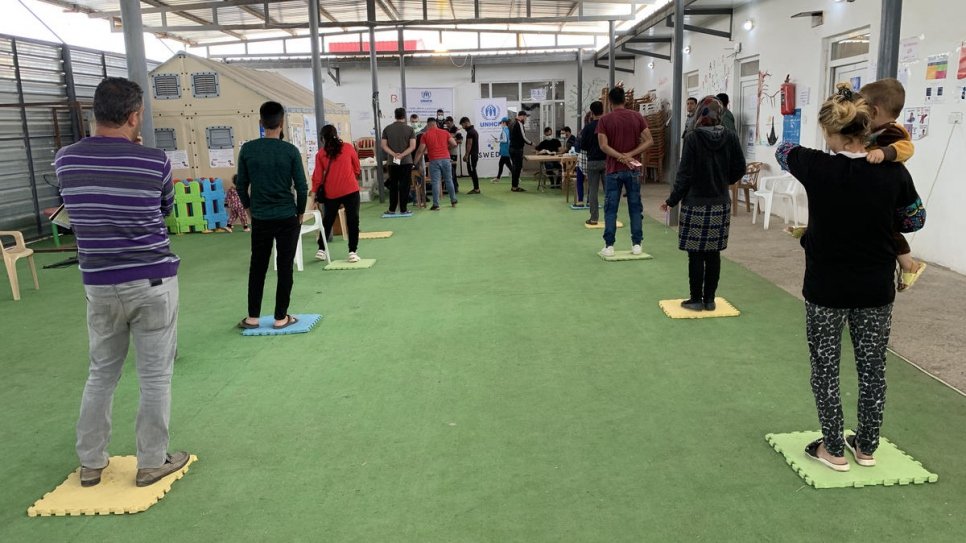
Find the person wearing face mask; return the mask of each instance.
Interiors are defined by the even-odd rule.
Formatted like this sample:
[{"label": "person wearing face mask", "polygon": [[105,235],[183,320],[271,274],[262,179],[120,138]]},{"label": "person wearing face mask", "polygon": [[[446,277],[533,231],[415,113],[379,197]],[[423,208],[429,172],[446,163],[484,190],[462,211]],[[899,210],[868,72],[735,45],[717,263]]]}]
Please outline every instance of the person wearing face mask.
[{"label": "person wearing face mask", "polygon": [[409,121],[409,125],[415,130],[413,131],[419,132],[423,127],[419,127],[419,118],[418,114],[410,114]]},{"label": "person wearing face mask", "polygon": [[[544,129],[544,135],[543,140],[536,146],[536,150],[542,154],[558,154],[562,148],[562,144],[560,140],[554,136],[551,126]],[[558,162],[544,162],[544,168],[545,172],[549,179],[551,188],[560,188],[561,178],[560,179],[561,164]]]}]

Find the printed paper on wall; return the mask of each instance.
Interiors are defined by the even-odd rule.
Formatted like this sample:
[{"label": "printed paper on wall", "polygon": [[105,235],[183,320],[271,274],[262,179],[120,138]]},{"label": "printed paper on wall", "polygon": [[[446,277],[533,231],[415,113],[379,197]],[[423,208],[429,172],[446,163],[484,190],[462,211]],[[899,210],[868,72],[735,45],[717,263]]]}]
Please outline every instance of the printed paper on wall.
[{"label": "printed paper on wall", "polygon": [[949,54],[941,54],[928,57],[926,77],[927,80],[943,80],[947,78],[948,72]]},{"label": "printed paper on wall", "polygon": [[917,108],[908,108],[904,110],[902,119],[904,127],[911,135],[913,140],[920,140],[924,138],[928,135],[928,131],[930,112],[930,107],[919,107]]},{"label": "printed paper on wall", "polygon": [[901,39],[900,46],[899,63],[907,63],[919,61],[919,49],[921,40],[918,36],[909,38]]},{"label": "printed paper on wall", "polygon": [[171,165],[171,168],[175,170],[180,169],[190,169],[188,154],[186,150],[175,150],[173,151],[165,151]]}]

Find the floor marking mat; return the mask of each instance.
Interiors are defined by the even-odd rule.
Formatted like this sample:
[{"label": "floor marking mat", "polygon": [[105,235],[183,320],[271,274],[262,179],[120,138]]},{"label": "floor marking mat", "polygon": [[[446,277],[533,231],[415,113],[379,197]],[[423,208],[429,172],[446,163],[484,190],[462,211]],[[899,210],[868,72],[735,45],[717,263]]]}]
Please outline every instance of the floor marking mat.
[{"label": "floor marking mat", "polygon": [[241,332],[243,336],[261,336],[284,335],[306,333],[312,330],[323,317],[319,314],[292,314],[299,321],[283,329],[274,329],[273,325],[275,320],[273,315],[263,316],[259,318],[259,327],[254,329],[245,329]]},{"label": "floor marking mat", "polygon": [[393,231],[377,231],[375,232],[360,232],[359,239],[384,239],[389,238],[393,236]]},{"label": "floor marking mat", "polygon": [[100,483],[92,487],[81,487],[78,468],[70,474],[65,481],[28,508],[27,513],[29,517],[46,516],[65,516],[123,514],[138,513],[146,510],[162,499],[171,489],[174,482],[182,478],[189,468],[198,458],[192,454],[189,461],[182,469],[167,476],[154,484],[144,487],[136,487],[135,482],[137,470],[137,460],[135,456],[114,456],[110,458],[109,465],[103,470]]},{"label": "floor marking mat", "polygon": [[659,306],[667,316],[673,319],[693,319],[723,317],[736,317],[740,315],[740,311],[724,298],[715,297],[716,310],[712,311],[703,310],[696,311],[683,308],[680,304],[685,299],[663,300],[659,302]]},{"label": "floor marking mat", "polygon": [[409,218],[413,217],[413,212],[409,211],[405,213],[384,213],[381,217],[385,219],[402,218]]},{"label": "floor marking mat", "polygon": [[342,260],[334,260],[323,269],[327,271],[338,270],[355,270],[371,268],[375,265],[377,259],[360,259],[360,261],[353,263]]},{"label": "floor marking mat", "polygon": [[653,256],[647,253],[642,253],[638,255],[634,255],[628,250],[623,251],[615,251],[614,256],[606,256],[598,254],[604,261],[611,262],[623,261],[642,260],[646,260],[653,259]]},{"label": "floor marking mat", "polygon": [[[589,229],[605,229],[605,222],[601,221],[594,225],[584,223],[584,226]],[[621,221],[617,221],[616,224],[617,228],[621,228],[625,226]]]},{"label": "floor marking mat", "polygon": [[878,485],[887,486],[930,483],[938,481],[938,475],[928,471],[917,461],[898,448],[886,438],[880,438],[880,445],[874,455],[877,464],[872,467],[858,466],[850,452],[845,453],[852,467],[849,472],[837,472],[807,457],[804,452],[806,445],[823,436],[819,431],[775,434],[768,434],[764,437],[772,447],[783,456],[787,464],[808,484],[816,488],[858,488]]}]

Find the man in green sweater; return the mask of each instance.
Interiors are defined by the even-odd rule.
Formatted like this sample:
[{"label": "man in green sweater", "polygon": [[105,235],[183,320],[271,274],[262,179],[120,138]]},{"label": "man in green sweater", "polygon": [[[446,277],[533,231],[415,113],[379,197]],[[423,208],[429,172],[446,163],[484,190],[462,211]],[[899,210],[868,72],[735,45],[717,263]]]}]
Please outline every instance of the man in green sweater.
[{"label": "man in green sweater", "polygon": [[284,107],[276,102],[266,102],[260,108],[260,124],[264,131],[262,138],[244,143],[239,154],[236,186],[243,205],[251,216],[251,254],[248,290],[248,316],[239,323],[239,328],[258,328],[265,279],[274,243],[277,249],[277,285],[274,315],[274,329],[283,329],[298,321],[287,313],[293,282],[293,266],[302,219],[306,206],[308,192],[301,153],[294,145],[283,141]]}]

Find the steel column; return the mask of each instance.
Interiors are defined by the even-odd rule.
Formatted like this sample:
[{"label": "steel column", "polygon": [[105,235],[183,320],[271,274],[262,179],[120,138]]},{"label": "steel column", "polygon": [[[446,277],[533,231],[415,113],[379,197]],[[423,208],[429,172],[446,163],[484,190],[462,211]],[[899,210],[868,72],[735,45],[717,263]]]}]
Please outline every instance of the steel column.
[{"label": "steel column", "polygon": [[309,18],[311,33],[312,73],[316,128],[319,132],[325,124],[325,117],[323,81],[321,60],[319,28],[319,5],[318,0],[310,0],[308,5],[309,11]]},{"label": "steel column", "polygon": [[880,35],[877,68],[877,79],[897,77],[902,13],[903,0],[882,0]]},{"label": "steel column", "polygon": [[31,194],[34,206],[36,225],[38,236],[43,234],[42,228],[41,213],[37,188],[36,175],[31,143],[22,82],[17,44],[16,38],[11,38],[10,42],[12,51],[14,73],[18,98],[25,150],[26,154]]},{"label": "steel column", "polygon": [[406,74],[404,47],[404,32],[402,28],[398,28],[398,35],[399,64],[400,72],[400,97],[402,108],[407,109],[407,97]]},{"label": "steel column", "polygon": [[384,162],[383,157],[383,152],[379,143],[381,139],[381,125],[379,101],[379,88],[378,84],[375,27],[376,19],[375,0],[367,0],[367,16],[370,23],[369,32],[370,71],[371,75],[373,119],[374,125],[374,138],[376,142],[374,153],[376,161],[375,169],[380,202],[384,202],[384,180],[382,168]]},{"label": "steel column", "polygon": [[63,69],[65,76],[65,85],[68,102],[68,111],[71,123],[72,138],[72,142],[76,142],[83,138],[83,122],[76,106],[77,101],[71,54],[69,46],[64,43],[61,47],[61,54]]},{"label": "steel column", "polygon": [[150,147],[156,147],[152,113],[150,88],[148,82],[146,61],[141,13],[140,0],[121,0],[120,4],[122,19],[128,77],[132,81],[140,85],[144,93],[143,105],[144,109],[141,130],[143,145]]},{"label": "steel column", "polygon": [[609,88],[614,88],[615,84],[615,66],[616,62],[615,53],[615,24],[613,20],[608,22],[608,34],[609,38],[608,49],[609,52],[608,57],[608,62],[609,76],[608,83]]},{"label": "steel column", "polygon": [[[681,140],[683,101],[683,62],[684,32],[685,26],[677,23],[674,27],[674,34],[672,44],[672,105],[670,134],[664,140],[668,142],[670,174],[669,180],[673,183],[679,164],[681,148]],[[675,21],[684,21],[684,0],[674,0]]]}]

